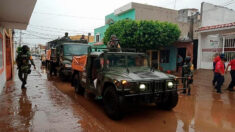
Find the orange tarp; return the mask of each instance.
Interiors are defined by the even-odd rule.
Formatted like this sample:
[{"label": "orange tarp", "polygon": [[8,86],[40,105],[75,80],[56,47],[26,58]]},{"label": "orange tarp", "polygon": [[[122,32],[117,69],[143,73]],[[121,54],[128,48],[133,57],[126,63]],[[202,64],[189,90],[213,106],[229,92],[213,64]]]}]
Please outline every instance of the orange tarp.
[{"label": "orange tarp", "polygon": [[49,50],[47,50],[46,53],[46,60],[50,60],[51,53],[51,49]]},{"label": "orange tarp", "polygon": [[85,55],[81,56],[74,56],[72,62],[72,69],[79,71],[85,71],[85,67],[87,62],[87,56]]}]

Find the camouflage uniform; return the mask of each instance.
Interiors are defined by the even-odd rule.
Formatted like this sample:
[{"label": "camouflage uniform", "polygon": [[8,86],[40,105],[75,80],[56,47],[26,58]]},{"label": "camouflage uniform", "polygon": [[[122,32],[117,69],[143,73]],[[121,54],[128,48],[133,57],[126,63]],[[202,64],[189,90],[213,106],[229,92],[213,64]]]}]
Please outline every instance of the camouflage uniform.
[{"label": "camouflage uniform", "polygon": [[107,43],[107,47],[109,50],[110,51],[121,51],[121,48],[119,44],[119,40],[117,39],[116,35],[111,35],[110,41]]},{"label": "camouflage uniform", "polygon": [[193,64],[191,64],[191,57],[187,56],[185,59],[185,62],[182,67],[182,79],[183,77],[182,82],[183,84],[185,89],[183,91],[184,94],[186,94],[186,89],[188,89],[188,95],[192,94],[190,93],[191,91],[190,84],[194,83],[193,82]]},{"label": "camouflage uniform", "polygon": [[[32,73],[31,72],[30,67],[31,69],[31,65],[32,64],[35,68],[35,65],[31,55],[29,51],[29,50],[28,46],[26,46],[24,45],[21,50],[17,51],[18,53],[16,60],[18,69],[18,74],[19,78],[22,82],[22,84],[21,88],[25,88],[25,84],[27,83],[27,78],[28,74]],[[31,64],[30,63],[29,65],[29,60],[31,63]]]}]

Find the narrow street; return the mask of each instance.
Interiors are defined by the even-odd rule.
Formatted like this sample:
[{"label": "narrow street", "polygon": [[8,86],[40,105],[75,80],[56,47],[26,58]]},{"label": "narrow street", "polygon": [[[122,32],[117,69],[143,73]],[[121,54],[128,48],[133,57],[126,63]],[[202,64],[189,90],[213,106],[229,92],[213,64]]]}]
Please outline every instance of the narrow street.
[{"label": "narrow street", "polygon": [[41,132],[46,131],[51,132],[94,131],[112,131],[116,132],[127,131],[140,132],[144,131],[149,132],[153,131],[170,132],[192,132],[196,131],[205,132],[235,132],[235,93],[228,92],[225,88],[227,87],[230,80],[229,74],[226,75],[226,81],[223,87],[223,94],[217,94],[214,90],[211,81],[213,73],[208,70],[200,70],[195,72],[192,96],[179,95],[179,104],[171,111],[165,111],[158,109],[153,105],[141,106],[127,113],[121,121],[113,121],[107,117],[103,110],[102,103],[93,100],[88,97],[83,97],[76,94],[71,86],[69,82],[62,82],[59,78],[55,77],[48,79],[45,68],[41,68],[41,64],[39,60],[35,60],[38,69],[32,71],[28,78],[27,89],[23,90],[20,88],[21,84],[19,80],[16,72],[13,80],[8,82],[6,86],[0,94],[0,132],[28,132],[26,131]]}]

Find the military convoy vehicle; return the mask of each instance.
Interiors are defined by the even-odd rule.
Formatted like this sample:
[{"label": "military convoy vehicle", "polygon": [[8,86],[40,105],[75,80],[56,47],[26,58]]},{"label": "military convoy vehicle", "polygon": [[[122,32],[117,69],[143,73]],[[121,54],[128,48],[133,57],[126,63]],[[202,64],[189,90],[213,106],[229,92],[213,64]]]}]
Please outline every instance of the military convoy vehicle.
[{"label": "military convoy vehicle", "polygon": [[47,43],[49,57],[47,57],[48,59],[48,65],[49,63],[48,69],[50,69],[50,73],[52,73],[52,71],[57,71],[62,79],[64,79],[68,77],[70,77],[72,68],[71,70],[72,57],[81,55],[86,54],[88,53],[86,49],[89,47],[88,42],[88,41],[84,39],[76,40],[72,40],[68,37],[68,33],[65,33],[65,36],[61,38],[51,41]]},{"label": "military convoy vehicle", "polygon": [[84,92],[94,94],[96,98],[102,100],[104,105],[104,109],[107,115],[112,119],[117,120],[122,118],[123,114],[123,109],[129,104],[150,103],[154,103],[161,108],[168,110],[170,110],[176,106],[178,101],[178,97],[176,81],[176,77],[172,75],[166,74],[162,72],[155,70],[149,66],[149,62],[146,55],[144,53],[128,52],[111,52],[107,51],[99,52],[89,52],[92,50],[88,47],[88,54],[81,56],[73,56],[72,67],[73,71],[72,84],[75,88],[75,91],[79,94],[83,96]]},{"label": "military convoy vehicle", "polygon": [[61,78],[68,77],[72,75],[72,60],[73,56],[79,56],[88,54],[87,48],[91,46],[87,44],[76,43],[72,42],[65,42],[57,46],[56,47],[57,60],[58,64],[57,69]]}]

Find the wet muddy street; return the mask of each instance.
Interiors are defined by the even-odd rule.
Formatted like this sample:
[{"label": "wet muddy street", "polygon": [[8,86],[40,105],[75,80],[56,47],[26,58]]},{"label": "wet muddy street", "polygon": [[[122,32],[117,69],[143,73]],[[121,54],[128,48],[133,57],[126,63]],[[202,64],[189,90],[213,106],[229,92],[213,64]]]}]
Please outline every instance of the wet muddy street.
[{"label": "wet muddy street", "polygon": [[200,70],[195,72],[194,83],[191,96],[179,95],[179,101],[177,106],[171,111],[160,110],[153,105],[142,106],[135,108],[126,114],[122,120],[118,121],[113,121],[107,117],[103,110],[102,103],[95,101],[90,98],[77,95],[69,82],[63,82],[57,77],[52,77],[48,78],[46,72],[45,68],[40,68],[40,61],[36,61],[37,69],[32,71],[28,78],[27,89],[21,90],[21,85],[16,72],[13,80],[8,82],[3,90],[0,94],[0,132],[25,132],[29,131],[38,132],[64,132],[83,131],[96,132],[111,131],[118,132],[123,131],[132,132],[153,132],[157,131],[164,132],[195,132],[235,132],[235,92],[232,93],[225,90],[230,80],[229,74],[227,74],[225,83],[223,86],[222,94],[217,94],[212,86],[211,81],[213,73],[208,70]]}]

